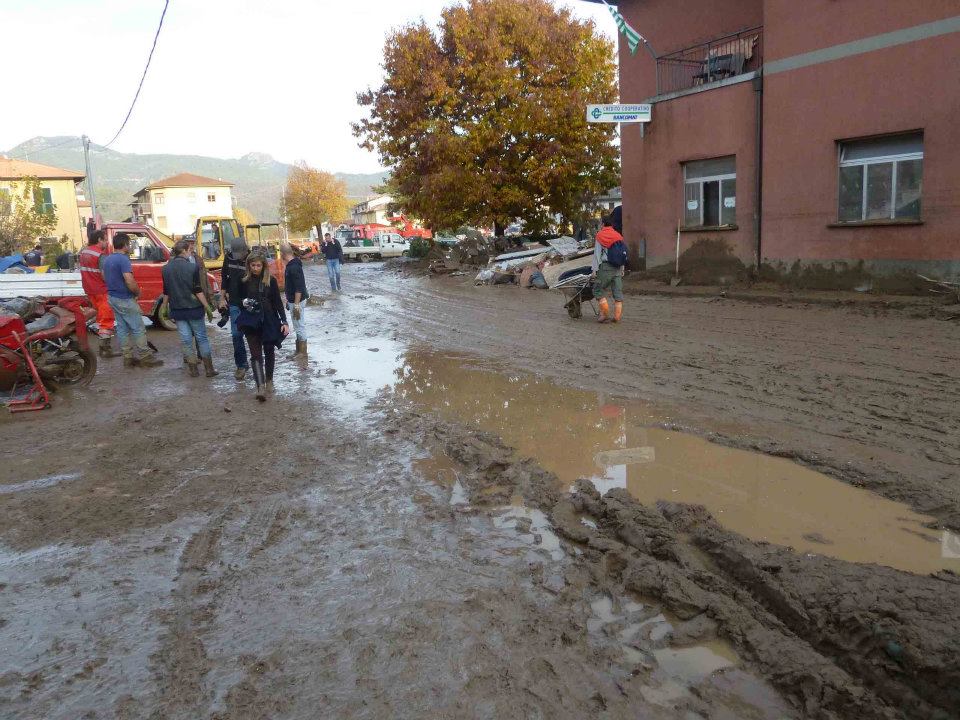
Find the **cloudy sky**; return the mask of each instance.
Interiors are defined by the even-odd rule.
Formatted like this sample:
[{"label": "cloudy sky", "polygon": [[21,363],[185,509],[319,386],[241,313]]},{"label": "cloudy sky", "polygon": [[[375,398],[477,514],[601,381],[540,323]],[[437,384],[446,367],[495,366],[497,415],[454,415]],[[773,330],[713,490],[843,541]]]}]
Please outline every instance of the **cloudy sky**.
[{"label": "cloudy sky", "polygon": [[[369,172],[379,168],[376,156],[358,148],[348,126],[361,114],[354,97],[358,91],[379,83],[383,41],[389,29],[422,17],[434,24],[442,8],[456,0],[171,0],[164,26],[142,93],[130,121],[114,148],[125,152],[157,152],[237,157],[251,151],[266,152],[287,163],[300,159],[332,171]],[[106,143],[120,126],[138,83],[163,6],[163,0],[0,0],[0,26],[3,30],[3,54],[17,69],[4,73],[5,107],[0,119],[0,148],[8,148],[35,136],[88,134],[95,142]],[[575,0],[552,0],[572,8],[578,17],[593,18],[602,32],[612,38],[616,29],[605,7]]]}]

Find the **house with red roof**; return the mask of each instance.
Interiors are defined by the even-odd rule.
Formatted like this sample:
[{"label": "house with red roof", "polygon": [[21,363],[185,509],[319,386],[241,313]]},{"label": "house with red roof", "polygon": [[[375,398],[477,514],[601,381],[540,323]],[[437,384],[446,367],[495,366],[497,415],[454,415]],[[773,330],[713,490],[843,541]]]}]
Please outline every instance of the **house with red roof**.
[{"label": "house with red roof", "polygon": [[228,181],[206,177],[190,173],[182,173],[150,183],[136,193],[133,205],[133,220],[151,225],[170,236],[187,234],[194,231],[197,218],[205,216],[233,216],[232,188],[234,184]]}]

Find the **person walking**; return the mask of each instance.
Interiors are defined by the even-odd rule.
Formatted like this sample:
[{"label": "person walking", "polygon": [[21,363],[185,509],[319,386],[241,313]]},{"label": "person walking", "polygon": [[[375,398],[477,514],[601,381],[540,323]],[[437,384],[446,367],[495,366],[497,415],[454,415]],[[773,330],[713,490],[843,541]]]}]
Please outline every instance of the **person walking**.
[{"label": "person walking", "polygon": [[88,238],[88,245],[79,253],[78,260],[83,290],[96,311],[99,342],[99,356],[110,359],[119,355],[112,349],[112,338],[115,327],[115,318],[108,301],[107,290],[101,267],[107,248],[106,238],[103,230],[95,230]]},{"label": "person walking", "polygon": [[331,290],[336,293],[341,291],[341,266],[343,262],[343,250],[341,245],[338,240],[332,237],[330,233],[325,233],[321,251],[326,259],[326,263]]},{"label": "person walking", "polygon": [[219,374],[213,367],[211,347],[207,336],[205,324],[205,311],[206,299],[200,281],[200,269],[198,265],[189,262],[187,255],[188,244],[181,239],[175,243],[172,250],[173,256],[162,269],[163,291],[163,302],[169,310],[170,317],[175,321],[181,340],[185,362],[191,377],[199,377],[198,359],[195,347],[199,350],[200,361],[204,364],[206,378],[214,377]]},{"label": "person walking", "polygon": [[290,359],[307,356],[307,338],[304,317],[306,301],[309,297],[303,269],[302,261],[289,243],[283,243],[280,247],[280,251],[285,264],[284,278],[285,284],[284,290],[296,337],[296,345],[295,352],[290,355]]},{"label": "person walking", "polygon": [[235,380],[243,381],[249,368],[248,356],[243,332],[236,323],[242,308],[242,297],[241,288],[246,270],[245,262],[249,254],[249,250],[244,237],[239,237],[232,240],[230,249],[225,258],[221,276],[222,283],[221,309],[228,312],[234,353],[235,371]]},{"label": "person walking", "polygon": [[148,347],[144,322],[137,300],[140,294],[140,289],[133,275],[132,266],[129,258],[130,248],[129,236],[125,233],[119,233],[114,236],[113,243],[114,252],[110,254],[103,260],[102,271],[104,280],[107,287],[108,302],[115,316],[117,333],[125,367],[139,366],[154,367],[162,365],[163,361],[155,357]]},{"label": "person walking", "polygon": [[[592,266],[596,275],[592,292],[599,302],[600,312],[597,322],[606,323],[612,321],[618,324],[621,320],[623,311],[623,274],[627,259],[626,247],[623,241],[623,237],[613,226],[613,218],[605,217],[602,222],[603,226],[596,236],[595,248]],[[606,296],[608,289],[615,303],[613,314],[611,319],[609,306]]]},{"label": "person walking", "polygon": [[93,217],[90,217],[86,224],[86,232],[88,240],[89,244],[93,235],[97,230],[96,223]]},{"label": "person walking", "polygon": [[246,260],[246,271],[240,287],[241,311],[237,322],[244,335],[250,350],[252,368],[256,384],[256,398],[263,403],[266,399],[266,394],[273,391],[273,375],[275,364],[275,352],[281,345],[289,330],[286,316],[277,281],[268,270],[266,260],[261,254],[250,253]]}]

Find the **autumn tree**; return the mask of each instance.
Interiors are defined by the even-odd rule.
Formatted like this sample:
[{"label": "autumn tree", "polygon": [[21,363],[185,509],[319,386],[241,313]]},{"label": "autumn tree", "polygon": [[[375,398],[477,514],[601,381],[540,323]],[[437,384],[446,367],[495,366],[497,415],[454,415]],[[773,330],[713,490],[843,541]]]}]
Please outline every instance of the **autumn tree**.
[{"label": "autumn tree", "polygon": [[0,257],[23,252],[41,236],[50,235],[57,226],[57,218],[55,209],[45,208],[37,199],[42,191],[39,179],[31,177],[17,182],[8,190],[0,189]]},{"label": "autumn tree", "polygon": [[353,126],[362,147],[378,152],[409,212],[437,227],[455,227],[462,224],[494,224],[499,231],[515,218],[523,219],[531,230],[545,229],[554,213],[576,218],[586,200],[619,184],[619,156],[613,125],[587,125],[586,104],[617,101],[616,70],[613,44],[597,34],[593,22],[576,20],[567,9],[557,9],[549,0],[470,0],[467,5],[446,8],[436,32],[423,21],[395,30],[387,39],[384,52],[385,83],[358,96],[359,104],[369,109],[369,116]]},{"label": "autumn tree", "polygon": [[314,226],[322,236],[322,223],[330,221],[340,221],[348,215],[350,207],[347,195],[346,183],[336,178],[333,174],[312,168],[304,163],[298,163],[289,173],[284,198],[281,204],[281,215],[285,218],[290,229],[296,232],[308,231]]}]

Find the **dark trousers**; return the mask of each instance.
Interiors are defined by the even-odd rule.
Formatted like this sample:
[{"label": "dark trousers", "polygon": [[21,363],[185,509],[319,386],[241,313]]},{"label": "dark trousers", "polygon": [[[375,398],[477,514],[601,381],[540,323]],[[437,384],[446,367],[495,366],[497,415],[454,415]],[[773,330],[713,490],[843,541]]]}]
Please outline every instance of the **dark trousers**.
[{"label": "dark trousers", "polygon": [[259,333],[253,333],[243,332],[248,346],[249,346],[251,359],[255,362],[264,361],[265,375],[267,380],[272,380],[275,366],[275,345],[271,343],[264,345],[261,337]]}]

